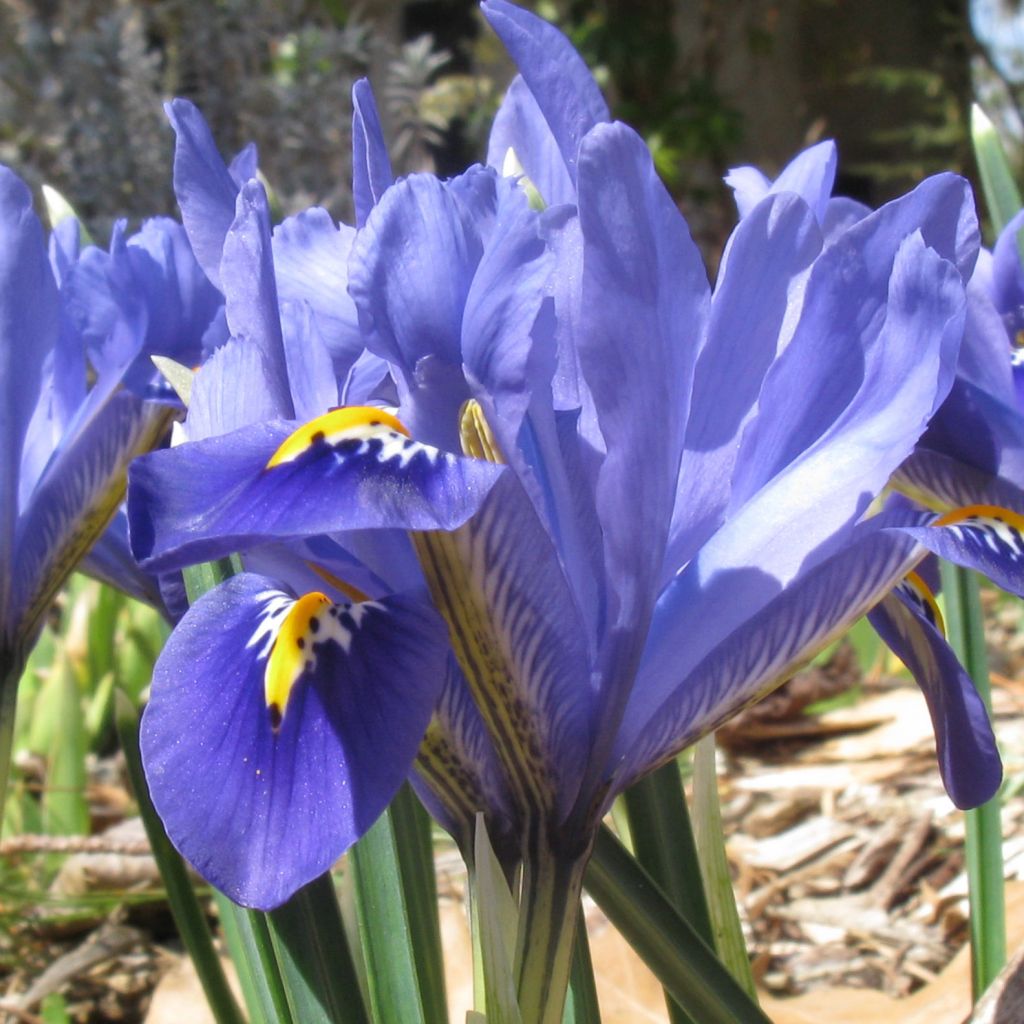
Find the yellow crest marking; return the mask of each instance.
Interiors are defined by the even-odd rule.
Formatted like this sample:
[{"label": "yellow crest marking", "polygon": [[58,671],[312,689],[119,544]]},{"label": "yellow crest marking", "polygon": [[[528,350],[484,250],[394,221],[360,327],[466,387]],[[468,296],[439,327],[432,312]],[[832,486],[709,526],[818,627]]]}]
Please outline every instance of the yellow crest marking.
[{"label": "yellow crest marking", "polygon": [[970,505],[953,510],[939,517],[930,525],[937,527],[956,525],[972,525],[971,520],[983,520],[977,524],[980,528],[987,525],[984,520],[989,520],[995,523],[1002,523],[1024,533],[1024,516],[1002,507],[989,505]]},{"label": "yellow crest marking", "polygon": [[359,436],[363,434],[371,436],[376,432],[397,432],[408,437],[410,433],[397,418],[379,407],[349,406],[335,409],[316,418],[297,429],[279,446],[266,465],[266,470],[293,461],[319,442],[335,443],[348,435]]},{"label": "yellow crest marking", "polygon": [[270,653],[264,675],[265,699],[274,733],[278,731],[283,720],[291,690],[313,657],[312,640],[323,625],[322,619],[327,607],[333,603],[321,592],[310,592],[298,599],[282,623]]},{"label": "yellow crest marking", "polygon": [[905,578],[905,582],[923,603],[931,614],[931,620],[942,636],[945,637],[946,633],[943,617],[939,606],[929,587],[918,573],[911,571]]}]

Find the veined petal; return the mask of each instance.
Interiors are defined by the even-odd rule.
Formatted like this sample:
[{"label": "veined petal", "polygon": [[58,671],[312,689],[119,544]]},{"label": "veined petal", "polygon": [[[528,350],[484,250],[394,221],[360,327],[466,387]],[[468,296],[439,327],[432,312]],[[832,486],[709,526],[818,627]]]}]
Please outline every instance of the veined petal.
[{"label": "veined petal", "polygon": [[935,732],[940,771],[949,796],[957,806],[964,809],[978,806],[993,796],[1001,783],[1002,771],[1000,759],[986,709],[973,684],[933,621],[917,583],[900,585],[870,613],[869,618],[877,632],[908,667],[924,693]]},{"label": "veined petal", "polygon": [[[240,904],[270,910],[327,869],[377,819],[407,775],[440,690],[447,651],[443,625],[426,603],[398,595],[370,603],[337,605],[307,596],[298,602],[266,578],[247,574],[231,579],[199,601],[179,624],[156,664],[151,698],[142,720],[141,739],[144,764],[153,800],[175,845],[203,876]],[[281,679],[287,684],[286,705],[275,706]]]},{"label": "veined petal", "polygon": [[1005,317],[1015,330],[1024,327],[1024,275],[1017,238],[1024,225],[1024,209],[1011,219],[1000,233],[993,250],[992,269],[992,295],[995,306],[999,313]]},{"label": "veined petal", "polygon": [[[741,474],[757,475],[763,463],[786,464],[779,451],[790,445],[794,459],[724,520],[724,524],[661,593],[644,660],[682,677],[774,597],[777,587],[786,586],[846,544],[853,525],[911,449],[934,406],[942,362],[955,347],[962,327],[963,288],[955,268],[922,247],[919,236],[903,244],[897,260],[885,324],[868,344],[855,336],[848,341],[862,352],[861,389],[823,436],[801,452],[787,436],[781,389],[770,403],[763,391],[758,416],[744,437],[743,459],[762,459],[762,463],[737,462],[733,502],[743,494]],[[795,338],[776,364],[776,383],[789,374],[788,405],[810,410],[831,382],[829,355],[818,353],[819,367],[792,363],[801,354],[814,355],[810,341],[798,349]],[[696,631],[682,610],[700,601],[704,614]],[[818,348],[833,350],[827,318],[816,321],[825,333],[814,340]],[[728,579],[750,576],[758,586],[728,587]],[[777,423],[781,435],[769,442]],[[838,280],[828,287],[843,290]]]},{"label": "veined petal", "polygon": [[43,365],[58,337],[58,297],[40,222],[33,211],[30,191],[9,169],[0,166],[0,564],[8,568],[0,573],[0,629],[7,617],[15,529],[18,515],[19,471],[26,432],[40,393]]},{"label": "veined petal", "polygon": [[364,345],[355,305],[347,290],[348,279],[347,264],[356,231],[347,226],[335,224],[329,213],[321,208],[311,208],[285,220],[274,228],[272,239],[273,262],[278,295],[281,302],[306,302],[314,312],[318,327],[331,354],[337,375],[342,378],[363,350]]},{"label": "veined petal", "polygon": [[971,505],[947,513],[935,519],[929,526],[905,527],[905,532],[934,553],[956,564],[977,570],[999,586],[1019,596],[1024,596],[1024,516],[1007,508],[985,505]]},{"label": "veined petal", "polygon": [[[609,766],[622,759],[622,774],[616,778],[614,792],[666,760],[781,683],[869,609],[921,559],[921,549],[909,539],[882,527],[887,518],[860,526],[848,547],[782,588],[777,581],[755,568],[736,568],[720,576],[706,588],[690,594],[686,604],[672,607],[674,651],[685,656],[673,660],[669,652],[670,644],[652,644],[642,663]],[[748,600],[754,594],[759,611],[711,646],[700,644],[704,655],[696,662],[686,657],[687,647],[701,638],[723,602]],[[652,635],[666,627],[657,613]]]},{"label": "veined petal", "polygon": [[[659,179],[646,145],[630,128],[618,123],[594,127],[581,146],[578,173],[580,221],[583,235],[582,324],[577,341],[582,372],[590,392],[606,448],[597,481],[597,508],[604,539],[605,567],[610,585],[605,677],[608,686],[618,690],[633,676],[646,630],[668,538],[696,358],[704,336],[710,296],[703,261],[676,206]],[[606,703],[609,722],[616,721],[618,698],[609,692]]]},{"label": "veined petal", "polygon": [[965,464],[949,455],[919,447],[901,465],[891,480],[892,487],[930,508],[943,512],[976,503],[1024,509],[1024,491],[1007,480]]},{"label": "veined petal", "polygon": [[174,189],[181,210],[183,222],[197,260],[213,284],[220,288],[220,266],[225,237],[235,217],[235,204],[239,189],[218,151],[207,123],[195,105],[187,100],[179,98],[165,104],[165,111],[176,134],[174,162]]},{"label": "veined petal", "polygon": [[663,578],[673,575],[718,526],[727,506],[741,430],[755,412],[764,377],[794,326],[806,272],[821,249],[821,237],[811,209],[799,198],[791,195],[773,196],[744,218],[731,237],[723,256],[712,302],[706,342],[697,361],[669,545],[666,553]]},{"label": "veined petal", "polygon": [[477,513],[457,531],[414,534],[413,540],[435,604],[448,624],[453,649],[498,753],[519,809],[565,812],[575,797],[590,741],[593,704],[586,636],[555,550],[514,475],[508,474],[499,480]]},{"label": "veined petal", "polygon": [[[334,412],[302,427],[277,421],[155,453],[134,463],[130,472],[129,519],[133,555],[152,571],[180,567],[271,541],[360,529],[454,529],[474,513],[505,467],[455,456],[416,442],[387,424],[382,410],[369,410],[349,427],[337,428]],[[286,442],[290,447],[274,466],[268,465]]]},{"label": "veined petal", "polygon": [[339,405],[338,384],[330,354],[318,326],[319,322],[309,304],[304,302],[281,302],[281,322],[290,389],[297,419],[302,420],[311,419]]},{"label": "veined petal", "polygon": [[235,217],[224,238],[220,269],[222,286],[225,296],[227,322],[233,336],[246,338],[261,354],[268,387],[275,400],[278,415],[290,418],[294,415],[281,330],[270,230],[270,218],[268,200],[262,184],[255,180],[247,183],[238,194]]},{"label": "veined petal", "polygon": [[353,157],[353,196],[355,207],[357,227],[363,227],[370,211],[394,180],[389,158],[372,90],[368,81],[364,77],[354,84],[352,93],[353,109],[352,135]]},{"label": "veined petal", "polygon": [[449,653],[444,687],[418,752],[411,781],[431,813],[456,839],[463,850],[473,839],[473,830],[477,813],[486,813],[491,841],[517,849],[520,836],[518,815],[490,737],[455,657]]},{"label": "veined petal", "polygon": [[247,338],[233,337],[214,352],[195,375],[185,426],[185,435],[192,441],[232,432],[255,423],[262,423],[277,416],[277,404],[266,378],[262,356],[258,348]]},{"label": "veined petal", "polygon": [[555,27],[532,13],[504,0],[486,0],[482,5],[483,12],[511,55],[549,125],[572,181],[576,179],[577,156],[583,137],[595,124],[610,120],[608,109],[598,87],[586,65],[567,38]]},{"label": "veined petal", "polygon": [[169,411],[163,407],[141,402],[123,391],[115,396],[62,453],[51,462],[19,521],[13,565],[13,607],[22,629],[31,636],[44,614],[54,594],[109,523],[124,498],[126,466],[136,455],[150,450],[168,428]]}]

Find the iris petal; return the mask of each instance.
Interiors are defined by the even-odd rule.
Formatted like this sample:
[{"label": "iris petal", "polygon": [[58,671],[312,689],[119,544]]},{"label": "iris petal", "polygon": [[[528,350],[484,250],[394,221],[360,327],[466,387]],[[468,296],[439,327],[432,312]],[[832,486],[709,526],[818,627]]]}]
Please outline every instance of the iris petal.
[{"label": "iris petal", "polygon": [[924,693],[935,732],[940,770],[946,789],[954,803],[961,808],[975,807],[987,801],[998,789],[1002,776],[1001,763],[986,709],[971,680],[935,626],[923,612],[919,599],[911,589],[902,586],[881,602],[869,615],[872,625],[911,671]]},{"label": "iris petal", "polygon": [[355,207],[357,228],[363,226],[371,210],[394,179],[372,90],[367,79],[360,79],[354,84],[352,93],[353,109],[352,141],[353,145],[353,198]]},{"label": "iris petal", "polygon": [[276,732],[265,698],[266,665],[295,601],[267,578],[246,574],[233,578],[195,604],[172,635],[156,666],[151,699],[143,718],[141,738],[144,762],[154,802],[175,845],[202,875],[237,902],[262,909],[273,908],[323,871],[374,822],[408,773],[441,686],[447,652],[443,625],[426,604],[400,595],[361,605],[328,605],[335,627],[316,634]]},{"label": "iris petal", "polygon": [[132,552],[149,570],[179,567],[271,541],[359,529],[453,529],[473,514],[504,469],[499,466],[451,455],[410,439],[393,430],[375,435],[348,434],[335,445],[310,433],[307,446],[292,459],[270,469],[266,466],[280,446],[294,433],[296,425],[277,421],[158,452],[134,462],[129,475],[129,518]]}]

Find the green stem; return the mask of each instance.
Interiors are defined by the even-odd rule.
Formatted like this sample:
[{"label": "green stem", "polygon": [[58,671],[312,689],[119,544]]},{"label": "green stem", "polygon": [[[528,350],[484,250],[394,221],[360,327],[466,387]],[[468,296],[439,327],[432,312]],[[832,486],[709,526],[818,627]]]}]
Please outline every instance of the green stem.
[{"label": "green stem", "polygon": [[[966,812],[966,834],[965,847],[969,888],[973,997],[976,1002],[1000,972],[1006,961],[1006,942],[1004,872],[1000,813],[1001,799],[998,793],[981,807]],[[942,562],[942,578],[949,640],[991,714],[991,691],[977,576],[959,567]]]},{"label": "green stem", "polygon": [[600,1014],[585,919],[581,904],[577,911],[577,920],[570,976],[569,993],[563,1018],[563,1024],[600,1024]]},{"label": "green stem", "polygon": [[17,649],[0,649],[0,822],[2,822],[11,762],[13,753],[14,732],[18,687],[25,664],[25,659]]},{"label": "green stem", "polygon": [[517,950],[518,978],[518,999],[522,1020],[531,1024],[561,1024],[573,955],[573,943],[580,900],[585,859],[567,858],[559,855],[542,843],[535,847],[535,854],[525,860]]},{"label": "green stem", "polygon": [[599,831],[586,876],[586,887],[612,923],[652,970],[662,985],[691,1016],[703,1024],[770,1024],[769,1019],[753,1001],[692,927],[671,905],[655,884],[611,832],[602,825]]}]

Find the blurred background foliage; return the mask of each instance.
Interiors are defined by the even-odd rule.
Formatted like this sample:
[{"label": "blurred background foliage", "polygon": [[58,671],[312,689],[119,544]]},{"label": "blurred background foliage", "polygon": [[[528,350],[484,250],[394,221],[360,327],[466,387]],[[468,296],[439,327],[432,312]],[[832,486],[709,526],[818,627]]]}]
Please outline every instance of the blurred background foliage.
[{"label": "blurred background foliage", "polygon": [[[169,175],[172,138],[160,105],[175,94],[200,105],[225,152],[256,140],[263,169],[286,213],[314,202],[349,220],[349,87],[367,73],[375,85],[398,172],[427,168],[451,174],[483,154],[488,123],[512,68],[470,0],[0,0],[0,158],[37,184],[48,182],[72,199],[98,238],[106,237],[113,218],[174,211]],[[691,219],[695,232],[713,256],[734,219],[719,176],[730,164],[757,163],[772,173],[803,145],[831,135],[838,140],[842,160],[838,190],[876,205],[939,168],[971,171],[966,113],[976,93],[1011,141],[1024,136],[1024,17],[1016,0],[681,0],[533,0],[529,5],[564,28],[595,70],[617,115],[637,127],[653,149],[660,171]]]}]

